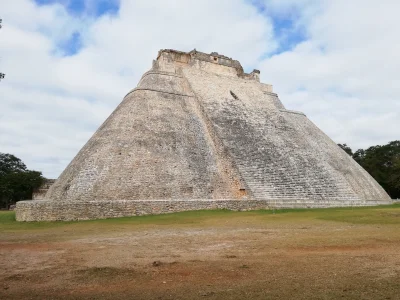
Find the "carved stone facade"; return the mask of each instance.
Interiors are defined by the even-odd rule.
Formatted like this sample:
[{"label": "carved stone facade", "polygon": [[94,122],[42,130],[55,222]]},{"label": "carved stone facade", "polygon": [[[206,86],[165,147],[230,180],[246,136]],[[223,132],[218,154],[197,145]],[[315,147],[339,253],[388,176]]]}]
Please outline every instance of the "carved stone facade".
[{"label": "carved stone facade", "polygon": [[[19,202],[17,206],[17,220],[56,220],[85,219],[84,212],[91,218],[138,215],[136,207],[146,213],[169,212],[165,207],[172,207],[172,211],[218,207],[233,209],[247,209],[276,207],[315,207],[372,205],[390,203],[390,198],[374,179],[317,127],[302,113],[285,109],[271,85],[260,83],[258,69],[247,75],[239,62],[217,53],[206,54],[194,50],[188,53],[171,50],[161,50],[151,70],[144,74],[137,87],[128,93],[122,102],[91,138],[48,191],[43,202]],[[106,212],[113,204],[119,213]]]}]

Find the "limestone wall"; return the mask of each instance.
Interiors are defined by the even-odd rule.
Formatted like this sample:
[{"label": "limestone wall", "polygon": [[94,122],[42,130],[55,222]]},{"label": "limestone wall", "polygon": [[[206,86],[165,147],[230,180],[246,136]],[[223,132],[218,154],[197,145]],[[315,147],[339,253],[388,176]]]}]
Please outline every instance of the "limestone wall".
[{"label": "limestone wall", "polygon": [[386,193],[376,181],[319,129],[302,113],[285,110],[277,97],[270,93],[266,93],[257,82],[244,80],[240,78],[230,78],[216,74],[207,74],[202,70],[191,68],[187,68],[182,70],[199,102],[204,108],[206,114],[213,124],[214,129],[233,158],[254,199],[298,199],[350,201],[380,199],[390,199]]},{"label": "limestone wall", "polygon": [[124,100],[87,143],[61,175],[46,195],[46,199],[57,201],[71,201],[117,199],[137,200],[154,199],[197,199],[202,198],[211,199],[240,197],[237,175],[231,171],[229,166],[219,159],[219,155],[197,106],[192,92],[186,81],[181,75],[154,70],[145,74],[138,87],[127,95]]},{"label": "limestone wall", "polygon": [[202,199],[192,200],[149,200],[143,201],[121,200],[83,201],[76,202],[68,201],[48,201],[44,200],[32,201],[21,201],[17,203],[17,210],[16,217],[17,221],[67,221],[99,219],[169,213],[194,210],[229,209],[227,210],[241,211],[279,208],[308,208],[312,207],[319,208],[341,206],[372,206],[380,204],[387,204],[387,202],[377,201],[330,201],[296,200],[288,199],[285,201],[281,199],[259,200],[206,200]]},{"label": "limestone wall", "polygon": [[54,183],[57,180],[53,179],[46,179],[44,183],[38,188],[34,190],[33,189],[32,198],[34,200],[40,200],[44,199],[46,194],[49,189]]}]

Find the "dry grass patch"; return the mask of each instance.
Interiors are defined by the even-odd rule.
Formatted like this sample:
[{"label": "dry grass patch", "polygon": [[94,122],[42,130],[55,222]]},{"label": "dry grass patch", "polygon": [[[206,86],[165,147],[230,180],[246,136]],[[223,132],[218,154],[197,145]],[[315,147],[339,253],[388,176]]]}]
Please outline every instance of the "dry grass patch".
[{"label": "dry grass patch", "polygon": [[16,223],[12,212],[0,212],[0,299],[249,299],[399,299],[400,289],[400,204],[385,207],[308,210],[254,211],[250,212],[210,211],[187,212],[167,215],[78,222]]}]

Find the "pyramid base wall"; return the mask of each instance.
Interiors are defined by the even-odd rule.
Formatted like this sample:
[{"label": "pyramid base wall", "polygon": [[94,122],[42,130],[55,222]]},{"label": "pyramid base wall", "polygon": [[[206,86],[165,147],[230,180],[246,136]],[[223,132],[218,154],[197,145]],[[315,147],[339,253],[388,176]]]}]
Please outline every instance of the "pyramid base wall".
[{"label": "pyramid base wall", "polygon": [[339,200],[295,200],[291,199],[281,200],[199,200],[113,200],[72,202],[74,201],[55,201],[45,200],[23,201],[18,202],[16,206],[16,221],[68,221],[100,219],[161,214],[197,210],[226,209],[236,211],[282,208],[312,208],[345,207],[370,206],[388,204],[392,201],[372,200],[353,201]]}]

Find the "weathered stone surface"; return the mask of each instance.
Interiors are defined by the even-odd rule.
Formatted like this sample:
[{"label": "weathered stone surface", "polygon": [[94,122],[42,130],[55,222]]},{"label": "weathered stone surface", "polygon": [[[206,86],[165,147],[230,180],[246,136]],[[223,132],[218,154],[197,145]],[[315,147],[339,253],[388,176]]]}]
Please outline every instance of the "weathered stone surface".
[{"label": "weathered stone surface", "polygon": [[230,209],[250,209],[271,207],[271,203],[278,207],[312,207],[372,205],[390,203],[390,198],[374,179],[309,120],[303,113],[286,110],[270,85],[259,82],[259,70],[246,75],[239,62],[217,53],[205,54],[194,50],[188,53],[171,50],[161,50],[150,71],[144,74],[137,87],[128,93],[122,102],[91,138],[51,187],[45,197],[45,202],[19,202],[17,206],[17,220],[60,220],[100,218],[220,207]]},{"label": "weathered stone surface", "polygon": [[46,179],[44,183],[38,188],[33,190],[32,197],[33,200],[40,200],[44,199],[45,196],[51,185],[53,185],[56,180],[54,179]]},{"label": "weathered stone surface", "polygon": [[310,208],[372,206],[380,204],[384,204],[388,202],[370,200],[356,201],[328,200],[310,200],[306,199],[294,200],[284,200],[280,199],[260,200],[205,200],[201,199],[189,200],[118,200],[84,201],[54,201],[48,200],[22,201],[18,202],[18,212],[16,215],[17,221],[68,221],[113,218],[117,217],[138,216],[156,214],[161,214],[185,211],[198,210],[225,209],[237,211],[241,211],[278,208]]}]

